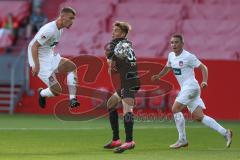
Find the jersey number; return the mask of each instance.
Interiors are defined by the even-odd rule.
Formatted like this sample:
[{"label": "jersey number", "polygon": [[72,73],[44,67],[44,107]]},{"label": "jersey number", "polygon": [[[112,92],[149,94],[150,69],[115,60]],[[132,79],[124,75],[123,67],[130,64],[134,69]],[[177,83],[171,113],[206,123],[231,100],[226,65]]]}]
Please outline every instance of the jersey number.
[{"label": "jersey number", "polygon": [[136,58],[134,54],[133,55],[133,50],[131,48],[127,54],[127,57],[129,61],[136,61]]}]

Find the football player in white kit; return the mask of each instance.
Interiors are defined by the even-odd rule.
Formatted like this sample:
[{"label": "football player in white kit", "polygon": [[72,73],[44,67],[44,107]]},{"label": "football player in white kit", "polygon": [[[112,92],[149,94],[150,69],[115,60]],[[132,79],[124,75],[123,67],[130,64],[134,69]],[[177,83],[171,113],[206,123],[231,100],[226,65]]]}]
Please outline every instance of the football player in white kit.
[{"label": "football player in white kit", "polygon": [[178,141],[168,147],[175,149],[188,146],[188,143],[185,130],[185,120],[183,115],[181,111],[186,107],[192,114],[194,119],[213,129],[221,134],[226,140],[226,148],[230,147],[232,140],[232,131],[228,129],[228,130],[224,128],[219,124],[212,118],[208,116],[203,113],[203,109],[205,109],[205,105],[200,96],[201,92],[200,86],[195,78],[194,68],[199,68],[202,72],[203,80],[201,84],[201,88],[203,89],[207,87],[208,74],[208,70],[206,66],[197,59],[196,56],[187,51],[183,49],[184,42],[182,34],[174,34],[171,38],[171,47],[173,51],[169,53],[168,59],[167,63],[161,72],[157,75],[153,75],[151,79],[154,81],[159,79],[165,75],[172,69],[178,82],[181,88],[181,90],[178,95],[172,107],[172,111],[174,115],[175,122],[179,135]]},{"label": "football player in white kit", "polygon": [[77,78],[76,65],[70,60],[66,58],[61,57],[58,53],[54,53],[54,48],[57,44],[59,40],[64,27],[65,28],[69,29],[73,23],[75,18],[76,12],[72,7],[66,7],[61,10],[59,17],[56,20],[49,23],[40,28],[40,29],[30,43],[28,47],[28,57],[29,63],[32,69],[33,76],[37,76],[49,87],[45,89],[39,88],[38,93],[39,91],[39,103],[40,107],[44,108],[46,104],[46,97],[51,97],[59,95],[61,93],[62,89],[59,83],[56,78],[55,73],[67,73],[67,82],[69,91],[70,101],[70,107],[76,107],[80,105],[76,98],[76,84]]}]

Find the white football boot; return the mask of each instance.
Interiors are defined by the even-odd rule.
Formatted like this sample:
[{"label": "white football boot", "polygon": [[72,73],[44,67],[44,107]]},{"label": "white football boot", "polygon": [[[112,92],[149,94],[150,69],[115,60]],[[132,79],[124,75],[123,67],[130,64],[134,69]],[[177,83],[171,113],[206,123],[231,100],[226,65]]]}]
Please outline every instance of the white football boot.
[{"label": "white football boot", "polygon": [[188,146],[188,142],[185,140],[178,140],[177,142],[169,146],[169,148],[173,149],[177,149],[183,147],[187,147]]},{"label": "white football boot", "polygon": [[229,148],[231,146],[232,140],[232,135],[233,135],[232,131],[228,129],[225,136],[224,137],[226,140],[226,148]]}]

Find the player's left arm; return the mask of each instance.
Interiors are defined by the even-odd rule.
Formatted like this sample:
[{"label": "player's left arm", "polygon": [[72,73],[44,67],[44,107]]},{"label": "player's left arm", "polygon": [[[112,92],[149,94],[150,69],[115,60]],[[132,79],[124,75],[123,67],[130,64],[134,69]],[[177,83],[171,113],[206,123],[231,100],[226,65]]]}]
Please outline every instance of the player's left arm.
[{"label": "player's left arm", "polygon": [[208,70],[207,66],[202,63],[201,63],[198,68],[201,70],[202,74],[202,79],[203,79],[201,84],[201,88],[206,88],[207,87],[208,75]]},{"label": "player's left arm", "polygon": [[108,72],[110,75],[112,71],[116,71],[116,63],[113,57],[113,53],[111,51],[111,43],[107,43],[104,47],[104,52],[107,59],[108,68]]},{"label": "player's left arm", "polygon": [[116,72],[117,72],[116,62],[116,58],[114,55],[113,57],[110,61],[109,69],[110,73],[111,71]]}]

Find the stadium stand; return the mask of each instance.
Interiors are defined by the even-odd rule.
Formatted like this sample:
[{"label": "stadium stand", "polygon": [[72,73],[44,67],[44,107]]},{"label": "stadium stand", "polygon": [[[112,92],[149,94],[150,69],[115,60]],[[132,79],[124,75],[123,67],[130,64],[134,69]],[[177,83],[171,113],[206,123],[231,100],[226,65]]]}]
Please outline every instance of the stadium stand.
[{"label": "stadium stand", "polygon": [[[78,13],[75,24],[71,29],[71,32],[64,34],[62,43],[64,47],[59,46],[63,54],[70,55],[87,54],[91,54],[99,56],[103,56],[103,47],[109,40],[111,36],[111,25],[116,20],[128,21],[132,25],[133,29],[130,33],[129,38],[134,42],[136,54],[140,57],[166,57],[168,53],[169,39],[172,33],[177,32],[182,32],[187,40],[191,39],[186,45],[186,49],[189,49],[195,52],[200,58],[209,59],[236,59],[239,49],[235,42],[239,39],[237,36],[239,29],[237,25],[238,19],[238,15],[239,1],[233,0],[228,1],[224,0],[217,1],[213,0],[208,1],[202,0],[183,0],[185,1],[175,0],[171,1],[167,0],[154,0],[150,1],[138,0],[123,0],[119,1],[115,0],[109,1],[99,0],[101,1],[93,0],[88,1],[86,0],[79,1],[75,0],[64,2],[61,6],[68,5],[75,7]],[[227,38],[225,45],[219,45],[220,41],[223,37]],[[72,41],[76,44],[69,44],[68,40]],[[229,36],[225,36],[226,32]],[[220,9],[222,12],[218,13]],[[205,44],[203,46],[198,44]]]},{"label": "stadium stand", "polygon": [[143,0],[122,0],[120,1],[125,2],[132,3],[130,2],[137,3],[135,2],[142,3],[169,3],[174,4],[172,3],[177,4],[175,3],[184,4],[188,4],[190,5],[195,3],[195,4],[199,3],[197,4],[225,4],[223,5],[228,4],[238,4],[240,3],[239,0],[153,0],[149,1]]},{"label": "stadium stand", "polygon": [[152,3],[157,4],[157,3],[160,4],[191,4],[197,1],[195,0],[153,0],[149,1],[143,0],[121,0],[121,2],[130,3],[139,3],[144,4],[149,3],[154,4]]},{"label": "stadium stand", "polygon": [[98,1],[91,0],[89,1],[79,1],[81,2],[74,0],[76,1],[68,1],[62,4],[60,7],[65,6],[69,4],[70,6],[74,6],[80,18],[81,17],[87,17],[91,18],[94,17],[103,18],[109,16],[111,13],[112,12],[111,9],[112,2],[110,0],[109,3],[104,3],[100,1],[102,0]]},{"label": "stadium stand", "polygon": [[29,9],[30,5],[29,7],[29,2],[24,0],[10,0],[12,1],[5,0],[1,0],[0,3],[0,11],[1,9],[0,19],[2,19],[7,16],[8,13],[12,13],[15,16],[20,20],[21,20],[25,17],[29,15],[30,7]]},{"label": "stadium stand", "polygon": [[[20,1],[16,0],[9,1],[5,0],[1,0],[3,1],[0,1],[0,10],[1,12],[0,17],[1,23],[1,27],[4,27],[4,21],[8,15],[12,15],[14,19],[14,29],[18,30],[19,24],[16,25],[16,21],[20,22],[29,15],[30,11],[30,5],[29,1],[23,0]],[[12,31],[8,31],[8,29],[1,28],[0,31],[0,51],[3,53],[7,47],[10,47],[13,43],[15,39],[13,36],[15,36],[10,32]],[[5,22],[6,24],[6,21]]]},{"label": "stadium stand", "polygon": [[[121,18],[130,18],[134,17],[141,18],[147,17],[146,18],[166,19],[179,20],[177,19],[181,18],[181,14],[178,14],[181,12],[182,6],[181,4],[172,4],[146,3],[121,3],[117,6],[116,11],[116,17]],[[148,10],[143,10],[143,8],[145,8]]]},{"label": "stadium stand", "polygon": [[[67,1],[61,4],[60,7],[61,8],[64,6],[74,6],[77,12],[77,16],[75,20],[74,24],[71,29],[71,32],[67,32],[63,34],[62,38],[60,38],[64,41],[60,43],[64,44],[63,46],[59,45],[56,49],[60,51],[62,53],[66,55],[73,55],[86,54],[99,55],[103,56],[103,52],[102,48],[101,51],[98,46],[99,41],[98,40],[99,35],[106,31],[108,26],[106,21],[110,17],[111,17],[114,7],[113,6],[117,1],[111,0],[113,1],[106,1],[100,0],[98,1],[94,0],[86,1],[84,0],[80,2],[75,0],[71,0],[73,1]],[[68,45],[69,38],[71,36],[71,40]],[[75,44],[69,44],[73,42],[74,40]],[[66,42],[67,45],[65,45],[65,42]],[[101,52],[100,54],[98,53]]]},{"label": "stadium stand", "polygon": [[0,44],[0,64],[1,68],[0,73],[0,111],[8,112],[13,114],[14,107],[17,103],[25,90],[24,89],[26,86],[25,76],[26,78],[25,61],[26,59],[24,49],[21,47],[22,52],[17,52],[17,54],[5,54],[9,48],[14,44],[17,36],[17,31],[21,22],[29,15],[30,11],[30,5],[29,1],[25,0],[10,0],[12,1],[5,0],[1,0],[0,3],[0,28]]},{"label": "stadium stand", "polygon": [[233,5],[240,4],[240,1],[238,0],[197,0],[198,3],[207,4],[219,4],[224,5],[229,4]]},{"label": "stadium stand", "polygon": [[[238,11],[239,13],[240,3],[235,5],[231,4],[224,5],[222,4],[198,4],[190,6],[188,11],[189,15],[189,18],[192,19],[204,19],[221,20],[239,20]],[[220,13],[218,12],[221,11]]]},{"label": "stadium stand", "polygon": [[[47,14],[50,21],[56,18],[60,9],[64,6],[71,6],[77,10],[77,15],[74,25],[68,30],[64,32],[56,49],[59,52],[64,56],[95,55],[100,57],[104,57],[103,49],[105,44],[111,39],[111,31],[112,23],[117,20],[127,21],[132,25],[133,29],[129,35],[129,39],[132,40],[137,56],[140,60],[153,61],[157,61],[161,64],[165,63],[165,60],[158,61],[160,59],[166,59],[169,49],[169,39],[172,33],[177,32],[182,32],[186,40],[185,48],[195,54],[201,59],[207,59],[206,63],[211,71],[210,81],[211,85],[210,92],[206,93],[205,97],[212,97],[207,99],[207,104],[214,107],[207,109],[213,113],[217,106],[220,110],[216,117],[221,118],[232,119],[224,112],[228,111],[224,106],[234,106],[237,99],[237,93],[229,96],[230,90],[237,83],[239,78],[231,75],[222,78],[222,71],[226,72],[232,68],[236,71],[239,65],[235,60],[240,60],[239,34],[240,30],[239,24],[238,11],[240,4],[240,0],[141,0],[62,0],[54,1],[42,0],[44,12]],[[22,95],[25,81],[19,84],[20,80],[24,79],[24,72],[19,77],[20,71],[17,67],[22,68],[21,73],[25,70],[17,64],[14,70],[18,78],[15,85],[6,84],[6,78],[8,82],[10,76],[5,73],[11,68],[10,62],[14,59],[18,59],[16,54],[8,62],[4,59],[2,59],[3,76],[0,80],[0,106],[4,106],[2,110],[9,111],[11,99],[10,95],[18,97]],[[13,15],[18,17],[20,21],[30,14],[30,5],[28,0],[14,0],[10,1],[6,0],[0,1],[0,19],[3,19],[10,11]],[[60,99],[55,101],[51,101],[48,109],[44,111],[37,109],[37,96],[31,97],[24,95],[21,101],[23,107],[18,108],[18,112],[45,113],[50,113],[52,104]],[[137,99],[138,107],[143,108],[150,105],[154,108],[163,109],[163,103],[172,103],[172,98],[177,95],[173,94],[165,100],[161,99],[153,99],[149,101],[143,101],[143,99]],[[234,83],[230,83],[229,91],[225,93],[214,90],[221,84],[233,76]],[[30,76],[31,82],[31,88],[35,90],[42,84],[39,79]],[[109,75],[104,72],[101,76],[100,80],[106,82],[105,78]],[[24,65],[24,61],[20,55],[18,64]],[[227,101],[216,103],[216,100],[226,98]],[[18,104],[18,100],[16,97],[12,106]],[[102,86],[102,82],[97,82],[95,86]],[[106,88],[112,88],[107,81]],[[3,43],[0,38],[0,45],[4,47]],[[21,46],[28,46],[26,42]],[[235,114],[238,111],[235,106]],[[80,77],[84,72],[80,72]],[[240,117],[235,115],[235,119]],[[222,80],[216,82],[216,79]]]},{"label": "stadium stand", "polygon": [[[238,39],[239,38],[235,35],[238,35],[240,31],[239,25],[238,27],[239,22],[234,20],[205,20],[189,19],[183,21],[182,29],[182,33],[183,33],[186,41],[185,46],[187,48],[198,56],[203,59],[221,59],[230,60],[234,58],[234,54],[239,51],[239,46],[237,45]],[[167,51],[164,56],[167,57]]]}]

